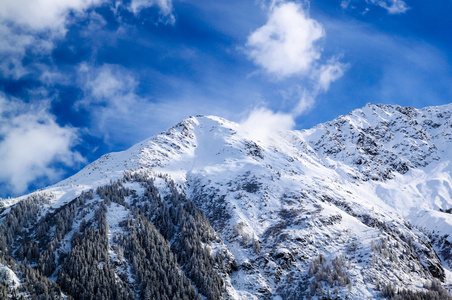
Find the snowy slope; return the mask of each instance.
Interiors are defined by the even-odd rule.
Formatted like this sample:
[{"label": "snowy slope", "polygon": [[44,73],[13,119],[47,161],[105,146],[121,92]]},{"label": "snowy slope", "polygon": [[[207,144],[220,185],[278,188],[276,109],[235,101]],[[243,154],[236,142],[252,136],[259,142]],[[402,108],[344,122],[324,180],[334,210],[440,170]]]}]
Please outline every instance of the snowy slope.
[{"label": "snowy slope", "polygon": [[[217,259],[220,252],[228,254],[235,267],[220,272],[224,282],[226,296],[233,299],[293,299],[327,296],[356,299],[373,299],[385,296],[382,288],[391,283],[408,290],[421,291],[424,285],[435,278],[440,279],[446,288],[452,283],[450,272],[452,252],[446,241],[452,241],[452,213],[452,182],[451,173],[452,105],[419,109],[369,104],[364,107],[308,130],[280,132],[268,141],[256,140],[238,124],[216,117],[191,117],[162,133],[146,140],[125,151],[105,155],[72,177],[42,191],[50,195],[42,213],[64,207],[84,191],[107,185],[124,177],[124,171],[152,179],[162,200],[173,193],[168,182],[174,181],[177,189],[204,212],[217,237],[205,245]],[[128,196],[124,204],[112,203],[105,216],[109,225],[110,256],[128,276],[129,283],[134,280],[126,263],[122,264],[113,237],[124,231],[120,225],[130,215],[134,200]],[[144,185],[129,178],[125,184],[138,198],[145,194]],[[60,252],[69,252],[73,232],[80,228],[81,219],[74,222],[74,228],[62,242]],[[4,203],[4,216],[12,206],[24,197]],[[85,204],[94,206],[104,198],[96,196]],[[83,219],[88,223],[94,214],[84,213]]]},{"label": "snowy slope", "polygon": [[452,207],[451,175],[452,105],[437,107],[428,107],[420,110],[395,106],[370,104],[359,110],[356,110],[331,122],[317,126],[314,130],[303,133],[316,152],[320,153],[323,162],[343,171],[350,177],[358,177],[362,180],[373,181],[364,183],[374,197],[379,198],[414,224],[426,227],[431,230],[439,230],[446,234],[452,232],[450,225],[450,215],[437,213],[441,209],[445,211]]},{"label": "snowy slope", "polygon": [[[74,176],[62,182],[56,186],[94,186],[108,183],[112,179],[121,178],[123,170],[144,168],[167,174],[182,184],[190,183],[187,178],[205,177],[220,182],[250,172],[256,174],[262,167],[263,177],[280,176],[294,180],[312,181],[311,185],[320,184],[324,180],[336,181],[343,185],[351,185],[365,199],[373,198],[370,204],[385,206],[385,210],[395,211],[417,225],[429,226],[425,213],[452,208],[451,160],[452,156],[451,142],[452,138],[452,105],[430,107],[420,110],[395,106],[370,104],[360,109],[309,130],[283,133],[269,145],[253,140],[250,135],[242,131],[239,125],[217,117],[189,118],[166,132],[142,142],[123,152],[107,154]],[[446,224],[450,223],[449,216],[440,214]],[[438,214],[432,214],[433,219],[439,219]],[[432,230],[439,230],[436,223]],[[445,233],[452,232],[447,226]]]}]

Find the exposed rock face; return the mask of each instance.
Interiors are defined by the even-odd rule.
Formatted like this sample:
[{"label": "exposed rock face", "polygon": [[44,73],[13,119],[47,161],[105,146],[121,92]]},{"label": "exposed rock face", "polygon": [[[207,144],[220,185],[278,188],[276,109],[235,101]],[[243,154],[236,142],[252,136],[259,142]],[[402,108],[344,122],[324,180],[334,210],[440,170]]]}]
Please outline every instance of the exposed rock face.
[{"label": "exposed rock face", "polygon": [[323,299],[361,299],[417,297],[444,299],[450,297],[443,288],[450,288],[452,260],[452,214],[448,213],[452,208],[452,105],[419,109],[370,104],[347,115],[305,131],[279,132],[266,143],[255,139],[237,124],[217,117],[192,117],[124,152],[107,154],[72,177],[42,191],[27,196],[2,201],[0,212],[0,295],[84,299],[202,299]]}]

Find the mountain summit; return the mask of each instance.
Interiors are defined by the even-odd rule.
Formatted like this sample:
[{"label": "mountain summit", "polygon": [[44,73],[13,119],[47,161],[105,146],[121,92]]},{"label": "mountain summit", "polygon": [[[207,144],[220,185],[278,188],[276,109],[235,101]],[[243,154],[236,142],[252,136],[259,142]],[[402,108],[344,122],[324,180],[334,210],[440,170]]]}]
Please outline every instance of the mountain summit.
[{"label": "mountain summit", "polygon": [[102,299],[451,299],[452,267],[452,150],[452,105],[419,109],[388,105],[368,105],[308,130],[277,132],[264,141],[257,139],[238,124],[213,116],[190,117],[171,128],[124,151],[105,155],[73,176],[53,186],[19,198],[3,200],[0,205],[0,297]]}]

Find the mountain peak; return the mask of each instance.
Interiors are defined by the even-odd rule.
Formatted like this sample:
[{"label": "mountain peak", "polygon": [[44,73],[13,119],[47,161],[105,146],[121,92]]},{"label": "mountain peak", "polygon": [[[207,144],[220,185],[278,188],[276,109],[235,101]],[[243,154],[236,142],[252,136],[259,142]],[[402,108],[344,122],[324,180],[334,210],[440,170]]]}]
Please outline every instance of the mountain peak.
[{"label": "mountain peak", "polygon": [[[105,155],[65,181],[36,193],[4,203],[0,213],[0,247],[8,247],[0,255],[9,255],[9,261],[23,262],[25,257],[45,275],[56,279],[56,284],[68,295],[75,295],[67,280],[72,277],[83,288],[83,279],[72,274],[78,251],[74,245],[98,245],[102,255],[92,261],[107,270],[101,274],[110,274],[112,291],[144,298],[142,271],[162,280],[162,287],[166,287],[164,277],[157,269],[143,271],[149,258],[185,290],[178,292],[196,299],[196,292],[209,299],[248,299],[271,298],[296,299],[334,295],[338,298],[365,299],[388,298],[387,291],[396,293],[391,285],[394,281],[403,293],[431,298],[449,299],[438,280],[446,286],[452,283],[452,239],[449,235],[452,230],[452,196],[451,106],[416,109],[391,105],[370,104],[308,130],[284,132],[271,144],[255,140],[236,123],[214,116],[190,117],[161,133],[145,140],[124,151]],[[11,286],[22,278],[12,265],[3,267],[9,274]],[[166,255],[157,259],[141,255],[151,248],[153,252]],[[33,246],[25,243],[35,237],[40,239]],[[141,262],[132,257],[137,250]],[[81,291],[90,294],[87,284]],[[167,261],[166,266],[160,266],[160,261]]]}]

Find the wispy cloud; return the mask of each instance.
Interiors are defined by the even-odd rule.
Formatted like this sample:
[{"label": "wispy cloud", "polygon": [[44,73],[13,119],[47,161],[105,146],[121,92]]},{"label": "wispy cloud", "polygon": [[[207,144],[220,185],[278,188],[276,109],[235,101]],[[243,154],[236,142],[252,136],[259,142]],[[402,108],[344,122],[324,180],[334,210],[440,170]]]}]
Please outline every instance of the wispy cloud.
[{"label": "wispy cloud", "polygon": [[351,0],[342,0],[340,4],[341,8],[343,9],[347,9],[349,7]]},{"label": "wispy cloud", "polygon": [[48,101],[44,99],[32,104],[26,104],[17,99],[12,99],[0,93],[0,166],[0,181],[5,182],[10,190],[17,194],[26,191],[29,184],[36,180],[41,179],[53,180],[58,179],[62,175],[54,165],[58,163],[70,166],[83,161],[82,155],[71,149],[77,141],[77,133],[75,129],[65,126],[61,126],[56,123],[55,118],[48,110]]},{"label": "wispy cloud", "polygon": [[[338,95],[344,102],[352,98],[372,102],[388,103],[411,106],[420,107],[445,103],[452,93],[450,64],[447,60],[447,55],[444,50],[422,40],[404,37],[378,31],[367,24],[354,21],[342,21],[334,20],[334,22],[324,23],[328,32],[336,39],[335,43],[338,48],[347,49],[347,57],[353,67],[344,79],[348,83]],[[352,89],[357,83],[361,84],[359,89]],[[349,104],[354,102],[348,102],[348,109],[355,108]]]},{"label": "wispy cloud", "polygon": [[92,123],[91,129],[95,135],[104,135],[108,141],[115,130],[118,135],[124,135],[123,130],[117,131],[117,127],[126,126],[127,122],[135,117],[136,108],[143,109],[145,100],[136,95],[137,82],[134,77],[125,69],[118,65],[111,65],[107,64],[97,67],[91,66],[85,63],[78,68],[79,87],[84,91],[84,98],[74,104],[77,110],[83,108],[90,111]]},{"label": "wispy cloud", "polygon": [[36,62],[29,62],[30,66],[25,66],[23,62],[27,55],[31,54],[39,57],[48,56],[55,47],[55,40],[64,37],[70,13],[81,14],[87,9],[93,6],[101,4],[103,0],[20,0],[14,1],[0,0],[0,15],[0,71],[3,76],[9,78],[18,79],[32,72]]},{"label": "wispy cloud", "polygon": [[[111,5],[110,1],[106,0],[17,0],[13,1],[5,0],[0,0],[0,71],[3,76],[18,79],[30,73],[35,66],[28,67],[23,65],[23,61],[29,51],[42,57],[50,55],[57,41],[65,37],[69,25],[76,20],[84,19],[99,16],[94,13],[86,13],[91,10],[102,5]],[[174,24],[175,20],[173,13],[172,0],[133,0],[131,1],[117,1],[115,5],[124,7],[137,15],[144,9],[155,6],[159,8],[162,22]]]},{"label": "wispy cloud", "polygon": [[328,91],[331,83],[337,80],[343,76],[344,72],[348,65],[342,63],[336,58],[331,58],[328,62],[320,66],[319,69],[314,72],[313,77],[316,84],[315,91],[316,93]]},{"label": "wispy cloud", "polygon": [[[78,67],[78,86],[83,92],[83,98],[75,103],[75,109],[82,113],[88,113],[91,124],[88,125],[90,134],[103,139],[110,146],[129,146],[137,142],[165,129],[184,118],[197,114],[216,115],[236,120],[242,111],[240,106],[242,98],[254,99],[256,93],[251,87],[239,79],[233,79],[229,78],[224,81],[209,75],[209,81],[201,84],[193,84],[188,80],[159,73],[155,73],[145,80],[136,73],[117,64],[106,64],[98,66],[85,63]],[[160,93],[158,98],[148,92],[140,93],[148,85],[156,85],[165,90]]]},{"label": "wispy cloud", "polygon": [[451,84],[452,80],[451,70],[446,57],[440,50],[430,45],[417,43],[410,41],[403,41],[406,43],[391,43],[389,42],[385,45],[381,45],[382,48],[387,45],[395,48],[398,53],[403,53],[403,57],[392,57],[392,62],[383,67],[382,79],[377,87],[378,98],[397,103],[404,102],[421,107],[435,103],[440,103],[447,100],[452,94],[452,88]]},{"label": "wispy cloud", "polygon": [[[366,3],[372,5],[378,6],[385,9],[390,14],[402,14],[409,10],[409,6],[402,0],[365,0],[365,4]],[[363,0],[342,0],[340,4],[341,8],[344,9],[355,8],[355,7],[352,2],[364,2]],[[366,14],[369,9],[367,6],[364,12]]]},{"label": "wispy cloud", "polygon": [[175,18],[173,14],[173,8],[172,1],[170,0],[132,0],[130,3],[130,9],[134,14],[138,14],[141,10],[151,7],[155,6],[159,7],[161,16],[163,21],[170,24],[174,24],[175,22]]},{"label": "wispy cloud", "polygon": [[[18,94],[27,96],[27,101],[0,93],[0,180],[1,186],[0,193],[21,193],[38,180],[43,184],[55,181],[65,174],[60,165],[72,167],[85,159],[73,149],[82,130],[59,124],[52,106],[59,92],[54,85],[77,88],[77,82],[86,81],[84,89],[89,96],[89,101],[78,103],[79,107],[92,105],[97,109],[93,114],[93,131],[111,133],[116,128],[129,128],[137,123],[131,122],[132,117],[124,118],[138,106],[144,111],[145,102],[134,93],[135,83],[134,78],[125,76],[126,72],[122,72],[118,75],[115,71],[105,68],[89,79],[94,81],[88,83],[86,78],[77,79],[78,76],[85,76],[87,72],[73,72],[61,69],[53,60],[53,51],[65,40],[68,31],[75,22],[86,21],[87,27],[75,29],[81,35],[92,36],[101,30],[105,30],[106,22],[95,9],[104,6],[117,5],[138,15],[143,10],[152,6],[157,7],[160,12],[162,22],[174,23],[171,1],[145,1],[141,0],[125,1],[93,0],[20,0],[14,1],[0,0],[0,77],[6,81],[18,82],[26,77],[34,81],[31,85],[17,83],[21,90]],[[34,92],[36,81],[40,81],[42,95],[38,95]],[[52,94],[52,99],[47,98],[46,94]],[[59,121],[68,122],[63,116]],[[112,130],[106,130],[107,126],[112,126]],[[117,16],[121,28],[121,18]],[[112,101],[104,101],[111,96]],[[97,51],[94,46],[91,51]]]},{"label": "wispy cloud", "polygon": [[[5,0],[0,0],[0,5],[2,8],[0,11],[0,19],[7,22],[23,28],[37,31],[52,30],[54,34],[64,34],[70,14],[82,14],[87,10],[101,5],[111,3],[107,0],[17,0],[13,1]],[[174,17],[172,14],[173,6],[171,0],[133,0],[129,1],[116,1],[116,6],[127,6],[133,13],[138,14],[141,10],[155,6],[159,8],[161,15],[168,18],[174,23]]]},{"label": "wispy cloud", "polygon": [[0,0],[0,4],[2,8],[0,11],[0,17],[1,19],[22,27],[28,29],[39,31],[44,30],[52,30],[56,33],[64,33],[67,18],[70,12],[82,12],[91,6],[98,5],[106,0],[18,0],[14,1],[4,0]]},{"label": "wispy cloud", "polygon": [[22,61],[25,55],[26,50],[30,45],[34,43],[35,39],[32,35],[23,34],[17,33],[12,32],[11,28],[10,28],[4,24],[0,24],[0,36],[2,37],[0,40],[0,72],[6,77],[19,78],[25,75],[27,71],[22,64]]},{"label": "wispy cloud", "polygon": [[77,76],[79,78],[78,85],[84,94],[83,98],[75,103],[75,110],[86,110],[90,115],[91,122],[89,129],[90,134],[102,138],[105,143],[112,145],[124,144],[129,146],[139,140],[146,138],[151,134],[162,130],[183,118],[188,117],[190,113],[196,113],[196,106],[193,101],[187,104],[187,100],[181,103],[173,99],[165,101],[153,101],[149,95],[145,96],[138,95],[139,80],[134,73],[119,65],[107,64],[99,66],[93,66],[85,63],[80,65]]},{"label": "wispy cloud", "polygon": [[409,8],[407,4],[402,0],[366,0],[367,2],[372,4],[377,5],[385,9],[391,14],[401,14],[406,12]]}]

